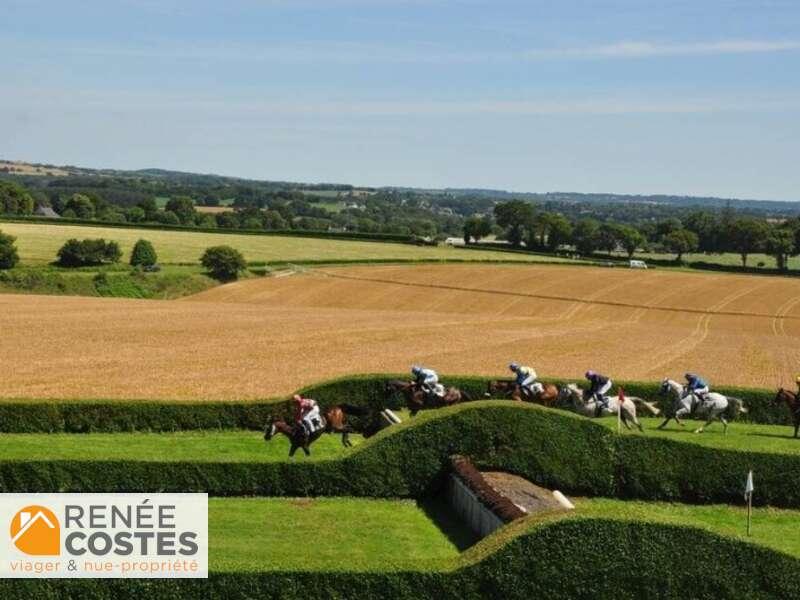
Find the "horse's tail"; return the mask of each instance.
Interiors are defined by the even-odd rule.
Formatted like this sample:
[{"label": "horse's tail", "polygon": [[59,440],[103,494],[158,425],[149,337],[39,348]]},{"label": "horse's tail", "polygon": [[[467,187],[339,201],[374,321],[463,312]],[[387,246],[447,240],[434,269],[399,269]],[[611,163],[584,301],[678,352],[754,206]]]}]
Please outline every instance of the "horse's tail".
[{"label": "horse's tail", "polygon": [[638,407],[644,408],[646,412],[652,416],[658,416],[661,412],[659,408],[654,403],[646,401],[643,399],[635,397],[630,397],[631,401]]},{"label": "horse's tail", "polygon": [[364,416],[369,415],[372,411],[367,407],[344,403],[337,405],[346,415],[357,416]]},{"label": "horse's tail", "polygon": [[726,411],[726,416],[731,420],[736,419],[740,413],[745,414],[749,411],[744,404],[743,400],[739,398],[727,396],[728,404]]},{"label": "horse's tail", "polygon": [[473,399],[471,395],[465,390],[460,390],[461,397],[463,402],[468,402],[473,401]]}]

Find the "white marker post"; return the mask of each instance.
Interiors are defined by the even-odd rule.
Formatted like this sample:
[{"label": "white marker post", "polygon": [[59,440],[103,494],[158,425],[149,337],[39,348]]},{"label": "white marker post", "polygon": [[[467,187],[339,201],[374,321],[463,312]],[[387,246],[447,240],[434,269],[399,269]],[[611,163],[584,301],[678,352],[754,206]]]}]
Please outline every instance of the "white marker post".
[{"label": "white marker post", "polygon": [[750,470],[747,477],[745,491],[745,497],[747,501],[748,505],[747,516],[747,535],[750,536],[751,534],[752,508],[752,498],[754,489],[753,478],[753,472],[754,471]]}]

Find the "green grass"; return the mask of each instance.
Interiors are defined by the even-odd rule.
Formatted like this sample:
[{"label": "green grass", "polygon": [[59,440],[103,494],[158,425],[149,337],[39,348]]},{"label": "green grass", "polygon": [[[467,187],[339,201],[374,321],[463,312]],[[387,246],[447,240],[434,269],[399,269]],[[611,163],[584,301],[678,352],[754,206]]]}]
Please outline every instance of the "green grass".
[{"label": "green grass", "polygon": [[[137,272],[123,264],[90,269],[65,269],[47,265],[19,267],[8,271],[0,271],[0,293],[22,293],[39,294],[171,299],[197,293],[219,284],[198,266],[166,266],[156,273]],[[102,278],[96,278],[102,272]]]},{"label": "green grass", "polygon": [[[167,433],[14,434],[0,435],[0,456],[8,460],[44,460],[53,459],[76,460],[115,460],[128,459],[133,456],[142,461],[174,461],[223,462],[227,461],[262,462],[283,461],[288,457],[289,442],[281,434],[267,443],[258,431],[200,431]],[[695,421],[687,421],[686,429],[680,429],[672,422],[667,430],[656,430],[659,419],[641,419],[645,429],[645,434],[624,431],[624,435],[641,435],[664,438],[720,449],[786,454],[800,454],[800,440],[791,439],[791,430],[788,426],[760,425],[736,422],[730,425],[728,434],[723,435],[721,424],[715,424],[703,434],[693,434],[692,430],[700,424]],[[312,459],[327,459],[341,457],[352,451],[341,447],[340,436],[326,434],[312,445]],[[405,411],[398,411],[405,424],[393,428],[393,432],[415,425],[436,416],[435,410],[409,420]],[[616,429],[616,419],[604,418],[597,421],[612,429]],[[350,437],[356,447],[363,441],[360,436],[354,435]],[[296,457],[301,459],[301,450]]]},{"label": "green grass", "polygon": [[[378,500],[335,497],[310,499],[282,498],[213,498],[209,500],[210,567],[215,571],[326,571],[340,569],[351,571],[383,571],[401,569],[450,570],[461,565],[460,553],[476,540],[453,516],[448,506],[441,501],[427,502],[421,506],[411,500]],[[577,498],[575,512],[563,513],[562,518],[577,517],[632,520],[693,526],[716,534],[767,547],[800,558],[800,536],[796,535],[800,511],[766,508],[754,508],[752,537],[746,536],[746,508],[723,505],[693,505],[615,500]],[[535,527],[539,519],[535,515],[513,527],[522,531]],[[695,557],[704,561],[710,557]]]},{"label": "green grass", "polygon": [[245,235],[86,226],[31,223],[0,222],[0,230],[17,238],[17,246],[21,260],[26,265],[52,263],[59,248],[70,238],[103,238],[118,242],[123,250],[122,262],[127,262],[130,250],[138,239],[143,238],[153,242],[161,263],[197,264],[206,247],[217,245],[229,245],[240,250],[249,262],[299,262],[311,260],[338,260],[347,261],[380,259],[385,260],[492,260],[530,262],[571,262],[567,259],[485,250],[469,250],[447,247],[416,246],[409,244],[326,239],[302,237]]},{"label": "green grass", "polygon": [[[134,457],[138,461],[245,462],[270,462],[287,460],[289,447],[288,439],[281,435],[266,443],[260,431],[199,431],[168,433],[102,433],[80,434],[0,434],[0,455],[6,460],[128,460]],[[325,434],[312,445],[312,458],[321,459],[341,457],[349,451],[341,445],[340,436]],[[361,441],[360,436],[355,435],[350,438],[355,445]],[[298,450],[297,460],[301,460],[302,450]]]},{"label": "green grass", "polygon": [[359,571],[382,571],[420,567],[433,568],[459,556],[459,549],[475,540],[447,515],[445,507],[434,503],[420,506],[414,500],[383,500],[344,498],[277,498],[221,499],[211,498],[209,504],[210,567],[216,571],[262,571],[266,570],[321,571],[340,569]]},{"label": "green grass", "polygon": [[[692,526],[707,530],[720,535],[765,546],[800,558],[800,538],[797,534],[800,521],[800,511],[766,507],[753,509],[752,528],[752,536],[748,537],[746,533],[746,508],[742,506],[716,505],[692,505],[671,503],[628,501],[598,498],[593,499],[579,499],[575,501],[577,514],[588,517],[621,518]],[[693,557],[704,561],[710,557]]]},{"label": "green grass", "polygon": [[[682,428],[675,424],[674,419],[663,431],[656,428],[664,420],[657,418],[639,418],[645,430],[644,434],[623,429],[624,435],[643,435],[648,437],[663,438],[719,449],[785,454],[800,454],[800,439],[793,439],[793,427],[781,425],[764,425],[739,422],[734,422],[729,425],[728,434],[723,434],[722,423],[715,422],[701,434],[693,434],[694,430],[703,424],[703,421],[685,420],[686,425]],[[597,421],[616,431],[617,425],[616,417],[607,417]]]}]

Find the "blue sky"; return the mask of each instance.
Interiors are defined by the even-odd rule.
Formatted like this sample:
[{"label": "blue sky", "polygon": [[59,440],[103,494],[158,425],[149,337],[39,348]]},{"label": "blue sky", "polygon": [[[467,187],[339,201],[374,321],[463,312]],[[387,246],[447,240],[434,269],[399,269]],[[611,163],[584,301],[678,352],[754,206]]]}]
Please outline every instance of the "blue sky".
[{"label": "blue sky", "polygon": [[513,190],[691,194],[800,201],[800,3],[795,0],[729,0],[677,1],[617,0],[544,2],[535,0],[163,0],[0,0],[0,54],[3,58],[0,93],[0,158],[115,168],[156,167],[278,180],[432,187],[487,187]]}]

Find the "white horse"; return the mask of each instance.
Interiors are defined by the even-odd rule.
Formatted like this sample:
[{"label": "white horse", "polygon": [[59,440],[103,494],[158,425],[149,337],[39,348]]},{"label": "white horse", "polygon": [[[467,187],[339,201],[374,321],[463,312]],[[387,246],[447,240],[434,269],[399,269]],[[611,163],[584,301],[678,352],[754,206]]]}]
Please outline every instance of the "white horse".
[{"label": "white horse", "polygon": [[643,407],[654,416],[659,414],[659,409],[653,404],[636,397],[625,397],[620,410],[619,396],[606,396],[606,402],[599,406],[594,396],[587,398],[584,390],[575,384],[568,384],[560,390],[560,400],[570,400],[573,408],[577,413],[590,418],[620,414],[621,419],[627,429],[631,429],[629,421],[633,422],[640,431],[645,431],[636,416],[637,404]]},{"label": "white horse", "polygon": [[724,428],[724,433],[727,433],[728,423],[725,417],[726,413],[729,419],[735,419],[739,414],[748,412],[741,399],[728,397],[713,391],[705,395],[705,400],[701,401],[694,393],[689,393],[684,385],[671,379],[666,378],[661,382],[661,394],[671,394],[673,401],[673,414],[667,416],[665,420],[657,429],[663,429],[673,417],[679,425],[684,426],[680,418],[693,414],[706,419],[705,424],[693,431],[696,433],[700,433],[715,420],[720,420]]}]

